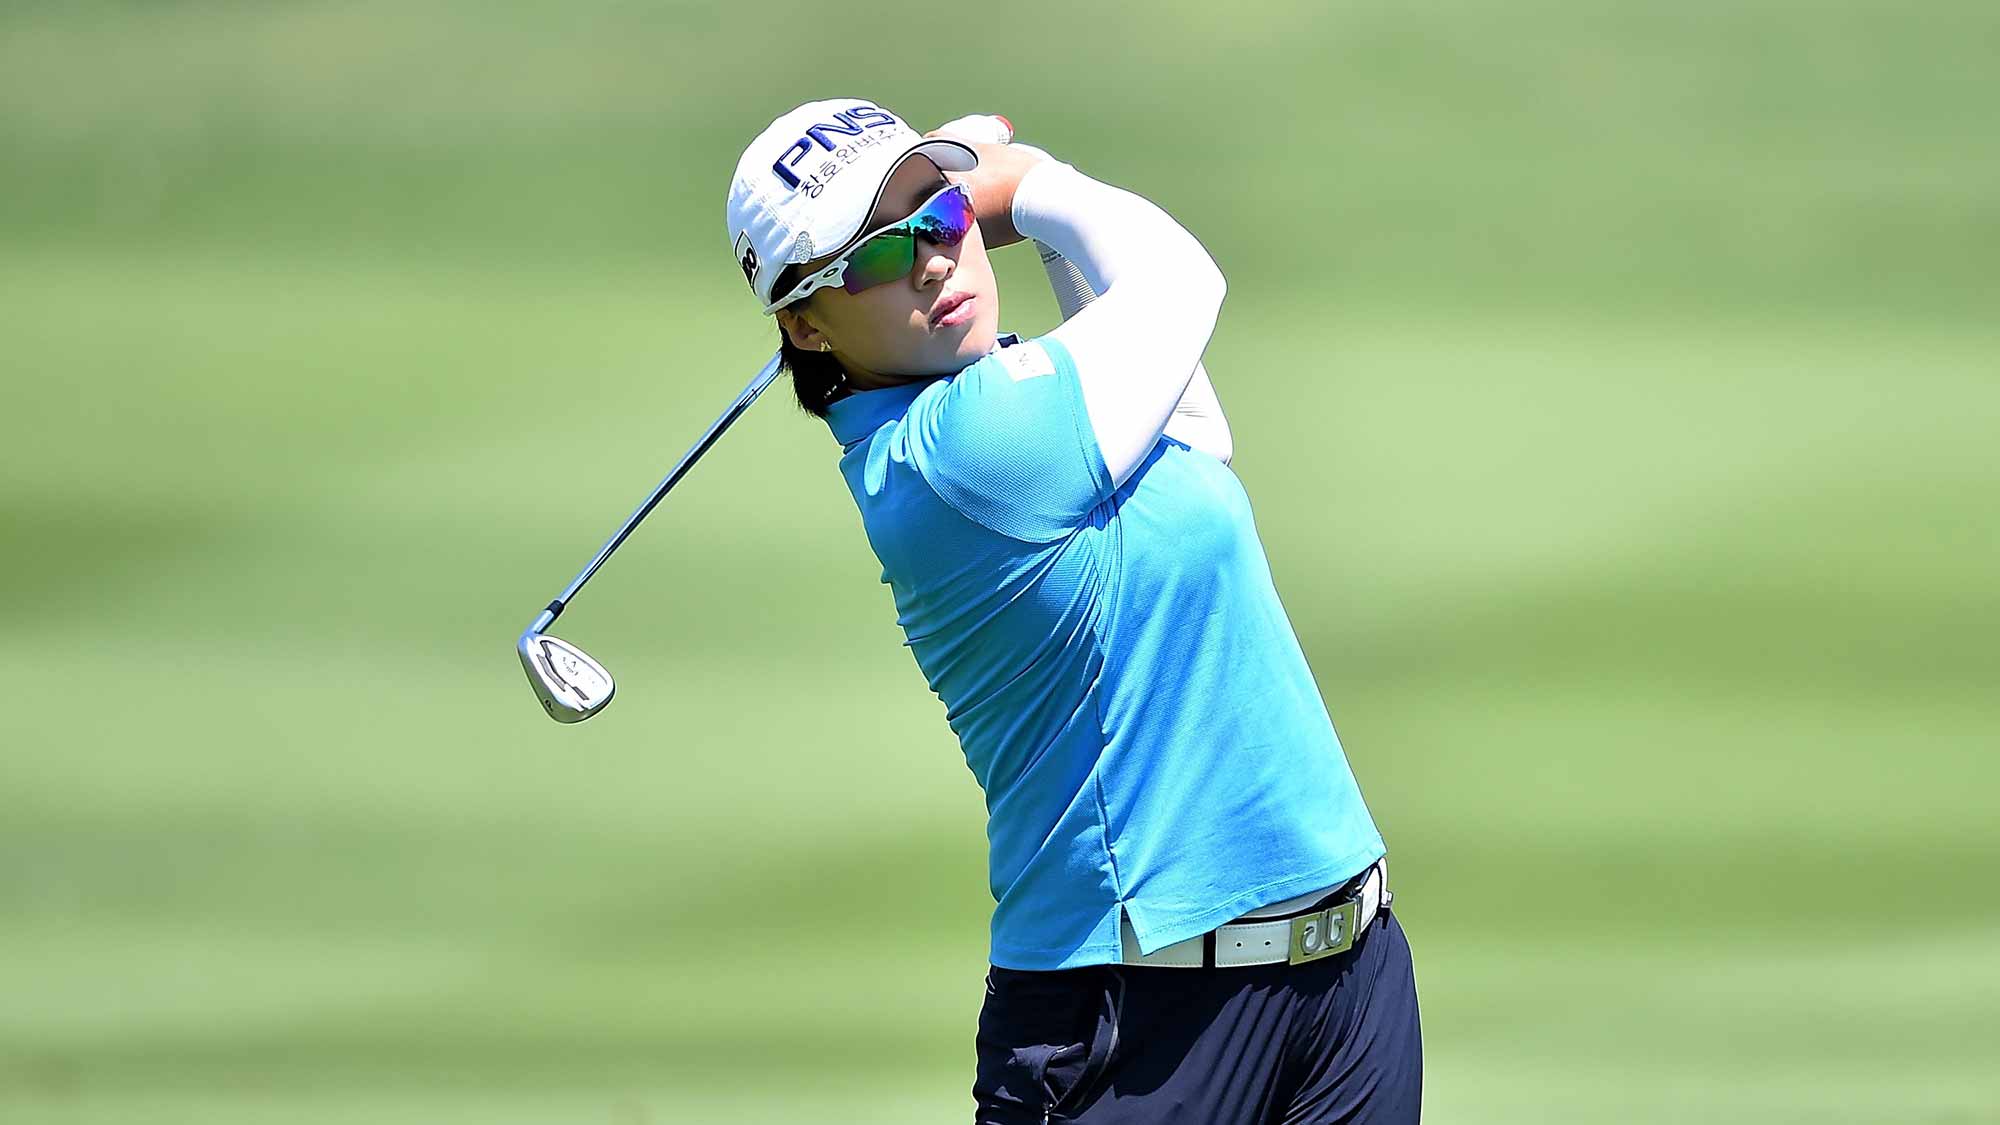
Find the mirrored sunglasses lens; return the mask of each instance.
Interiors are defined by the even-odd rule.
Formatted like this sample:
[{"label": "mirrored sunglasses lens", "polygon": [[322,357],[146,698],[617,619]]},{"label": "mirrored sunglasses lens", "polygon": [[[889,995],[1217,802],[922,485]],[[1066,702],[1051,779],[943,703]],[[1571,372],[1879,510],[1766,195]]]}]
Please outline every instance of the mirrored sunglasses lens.
[{"label": "mirrored sunglasses lens", "polygon": [[974,213],[970,197],[963,185],[956,185],[930,201],[909,221],[918,233],[927,240],[947,245],[957,245],[965,236],[973,223]]},{"label": "mirrored sunglasses lens", "polygon": [[904,231],[880,234],[856,248],[849,257],[841,286],[852,295],[908,274],[915,263],[914,237]]}]

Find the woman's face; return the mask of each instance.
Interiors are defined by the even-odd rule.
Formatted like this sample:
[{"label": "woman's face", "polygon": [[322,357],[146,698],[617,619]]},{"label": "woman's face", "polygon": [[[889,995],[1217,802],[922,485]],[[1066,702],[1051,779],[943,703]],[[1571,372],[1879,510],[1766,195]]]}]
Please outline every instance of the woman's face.
[{"label": "woman's face", "polygon": [[[914,264],[908,276],[852,294],[837,286],[824,288],[776,313],[794,345],[811,352],[827,341],[855,386],[885,385],[869,376],[914,376],[956,373],[995,347],[999,311],[997,288],[976,221],[956,247],[917,239]],[[869,232],[907,217],[948,182],[931,161],[916,155],[903,161],[891,175],[875,211],[862,229]],[[804,265],[796,276],[803,276],[832,262],[832,255]]]}]

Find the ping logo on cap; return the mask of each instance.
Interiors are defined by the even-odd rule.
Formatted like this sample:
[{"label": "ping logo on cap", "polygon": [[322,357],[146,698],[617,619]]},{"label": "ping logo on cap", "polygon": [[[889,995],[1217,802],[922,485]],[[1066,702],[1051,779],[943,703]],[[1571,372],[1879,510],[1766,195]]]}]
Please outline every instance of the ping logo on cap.
[{"label": "ping logo on cap", "polygon": [[771,169],[788,188],[797,189],[803,181],[793,171],[810,152],[815,143],[823,150],[833,153],[837,144],[829,136],[860,137],[870,127],[898,127],[903,124],[892,115],[876,107],[864,103],[836,113],[834,122],[818,122],[808,127],[805,135],[797,139],[786,152],[773,162]]},{"label": "ping logo on cap", "polygon": [[751,242],[749,232],[746,230],[738,234],[734,249],[747,282],[755,290],[757,270],[761,260],[754,246]]}]

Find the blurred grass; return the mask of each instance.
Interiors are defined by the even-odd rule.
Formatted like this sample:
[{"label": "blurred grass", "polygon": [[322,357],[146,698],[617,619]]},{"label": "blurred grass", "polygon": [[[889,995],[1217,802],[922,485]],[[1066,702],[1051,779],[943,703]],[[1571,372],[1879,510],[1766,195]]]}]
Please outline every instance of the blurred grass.
[{"label": "blurred grass", "polygon": [[[2000,829],[1994,828],[2000,388],[1991,273],[2000,234],[1988,5],[1648,5],[1023,8],[1007,43],[981,45],[966,14],[694,5],[17,3],[0,12],[0,275],[8,408],[0,418],[0,557],[15,623],[0,669],[19,697],[0,732],[0,1121],[962,1121],[987,911],[979,798],[901,640],[824,433],[774,395],[717,448],[564,620],[626,685],[617,707],[577,730],[541,720],[507,651],[513,635],[752,371],[770,343],[726,261],[717,202],[741,142],[794,100],[847,90],[926,120],[1002,108],[1036,141],[1175,210],[1224,262],[1233,292],[1210,357],[1279,584],[1391,846],[1424,989],[1432,1121],[2000,1121]],[[819,66],[776,67],[771,27],[835,60],[884,60],[879,76],[828,85]],[[1016,253],[1000,259],[1011,326],[1053,320],[1036,268]],[[704,934],[718,922],[749,936],[720,958]]]}]

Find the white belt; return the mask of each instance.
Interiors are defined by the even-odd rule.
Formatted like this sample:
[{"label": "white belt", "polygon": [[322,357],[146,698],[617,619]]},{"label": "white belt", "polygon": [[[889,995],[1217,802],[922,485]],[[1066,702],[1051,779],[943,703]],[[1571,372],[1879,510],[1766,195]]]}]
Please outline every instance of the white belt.
[{"label": "white belt", "polygon": [[1142,954],[1130,922],[1121,918],[1123,952],[1120,964],[1134,966],[1204,968],[1205,948],[1213,940],[1215,967],[1238,967],[1282,963],[1301,964],[1347,951],[1392,897],[1386,887],[1386,862],[1379,860],[1365,874],[1358,888],[1340,902],[1301,914],[1276,919],[1230,923],[1213,931],[1166,946],[1149,954]]}]

